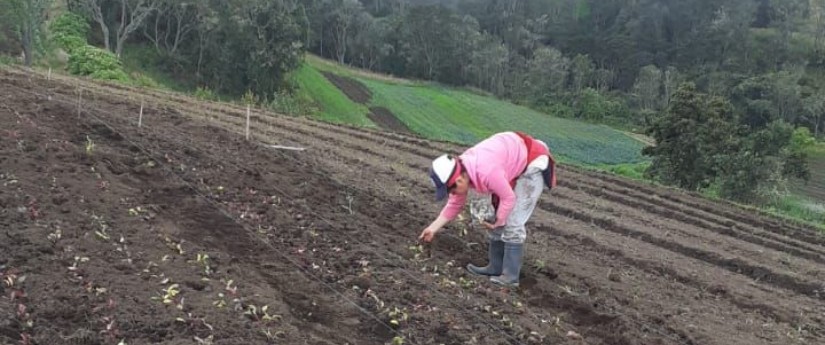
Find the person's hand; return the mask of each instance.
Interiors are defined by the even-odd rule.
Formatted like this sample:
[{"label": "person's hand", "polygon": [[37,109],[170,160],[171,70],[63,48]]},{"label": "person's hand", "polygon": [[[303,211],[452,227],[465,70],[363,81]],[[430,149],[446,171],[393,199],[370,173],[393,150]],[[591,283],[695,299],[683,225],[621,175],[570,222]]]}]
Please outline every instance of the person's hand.
[{"label": "person's hand", "polygon": [[481,221],[481,224],[489,230],[491,230],[489,231],[495,230],[496,226],[492,223],[485,221]]},{"label": "person's hand", "polygon": [[438,229],[434,229],[434,228],[429,227],[425,229],[424,229],[419,237],[419,241],[422,241],[426,243],[430,243],[438,232]]}]

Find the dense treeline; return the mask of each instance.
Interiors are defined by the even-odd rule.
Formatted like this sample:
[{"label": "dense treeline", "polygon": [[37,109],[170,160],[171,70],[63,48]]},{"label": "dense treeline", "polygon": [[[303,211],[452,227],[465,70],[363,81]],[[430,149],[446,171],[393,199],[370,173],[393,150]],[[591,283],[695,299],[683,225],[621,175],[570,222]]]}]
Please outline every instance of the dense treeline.
[{"label": "dense treeline", "polygon": [[738,110],[757,126],[778,119],[809,128],[820,135],[825,119],[825,0],[456,0],[449,1],[379,0],[307,0],[305,4],[310,24],[307,47],[315,53],[360,67],[406,77],[434,80],[453,85],[471,85],[510,99],[565,115],[598,120],[604,117],[618,118],[626,122],[643,122],[647,115],[666,109],[678,85],[685,81],[693,81],[703,91],[730,99]]}]

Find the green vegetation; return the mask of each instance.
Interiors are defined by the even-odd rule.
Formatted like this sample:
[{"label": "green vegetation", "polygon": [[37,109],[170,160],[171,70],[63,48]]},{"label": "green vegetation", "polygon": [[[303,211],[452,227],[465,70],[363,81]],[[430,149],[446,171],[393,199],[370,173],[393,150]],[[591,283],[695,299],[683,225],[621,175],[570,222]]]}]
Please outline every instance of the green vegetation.
[{"label": "green vegetation", "polygon": [[0,55],[0,65],[10,65],[15,63],[15,59],[13,57],[5,55]]},{"label": "green vegetation", "polygon": [[356,103],[351,100],[340,90],[328,80],[317,70],[310,65],[304,64],[295,72],[293,76],[298,88],[298,93],[292,97],[309,98],[315,101],[318,106],[318,110],[315,115],[324,120],[332,122],[351,124],[361,126],[375,126],[366,116],[369,111],[366,106]]},{"label": "green vegetation", "polygon": [[58,17],[51,26],[52,41],[69,54],[68,65],[68,71],[74,75],[89,76],[96,79],[117,81],[130,84],[130,78],[123,69],[121,61],[111,52],[90,45],[85,42],[89,27],[84,18],[73,13],[67,12]]},{"label": "green vegetation", "polygon": [[652,165],[646,170],[646,175],[664,184],[673,185],[690,190],[711,190],[724,198],[752,202],[763,202],[774,195],[774,191],[790,178],[808,178],[809,174],[805,166],[805,151],[815,142],[806,128],[795,129],[780,119],[762,124],[749,123],[747,117],[737,116],[729,102],[721,98],[698,92],[692,83],[687,83],[678,89],[667,112],[655,118],[647,128],[647,132],[659,145],[644,148],[643,153],[653,158]]},{"label": "green vegetation", "polygon": [[96,79],[120,81],[126,83],[130,81],[128,76],[124,71],[121,62],[115,55],[108,51],[88,45],[84,45],[74,49],[70,55],[69,60],[68,71],[74,75],[89,76]]},{"label": "green vegetation", "polygon": [[618,131],[606,126],[590,124],[551,116],[490,97],[485,97],[464,90],[441,87],[436,85],[419,86],[401,85],[366,79],[358,79],[373,92],[372,103],[389,109],[413,131],[428,138],[455,141],[467,144],[474,143],[495,132],[509,130],[524,131],[546,141],[555,154],[582,164],[604,164],[635,163],[643,160],[639,154],[642,144]]},{"label": "green vegetation", "polygon": [[164,68],[167,63],[166,59],[162,56],[151,46],[144,44],[133,44],[126,46],[122,53],[121,58],[124,70],[134,79],[134,83],[138,86],[153,87],[183,92],[192,90],[195,86],[188,82],[187,78],[183,78],[175,75],[170,71]]},{"label": "green vegetation", "polygon": [[352,78],[366,86],[373,96],[368,105],[385,107],[414,132],[426,138],[472,144],[496,132],[510,130],[518,130],[530,133],[547,142],[555,154],[561,158],[580,164],[608,164],[637,163],[644,160],[640,154],[642,143],[618,131],[603,125],[595,125],[551,116],[471,91],[443,86],[434,83],[412,82],[346,68],[310,56],[306,63],[294,75],[300,91],[315,100],[322,110],[316,116],[326,120],[365,126],[372,125],[366,117],[368,108],[349,99],[318,71],[323,70]]},{"label": "green vegetation", "polygon": [[650,162],[642,162],[638,163],[634,163],[609,165],[598,165],[594,167],[596,170],[601,171],[607,172],[636,180],[640,180],[647,181],[645,178],[644,173],[649,166],[650,166]]},{"label": "green vegetation", "polygon": [[792,195],[779,198],[771,202],[764,210],[774,215],[788,217],[792,219],[804,221],[809,224],[819,228],[825,233],[825,204],[821,203],[817,203],[805,198]]},{"label": "green vegetation", "polygon": [[60,47],[64,49],[70,54],[77,49],[87,45],[86,38],[89,32],[90,28],[85,18],[71,12],[67,12],[60,15],[51,23],[50,27],[51,39]]}]

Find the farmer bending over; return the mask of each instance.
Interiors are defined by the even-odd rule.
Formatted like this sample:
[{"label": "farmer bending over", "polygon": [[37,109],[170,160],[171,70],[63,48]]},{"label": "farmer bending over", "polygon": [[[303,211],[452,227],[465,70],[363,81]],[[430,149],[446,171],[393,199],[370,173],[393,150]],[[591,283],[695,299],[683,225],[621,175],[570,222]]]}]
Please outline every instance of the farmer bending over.
[{"label": "farmer bending over", "polygon": [[449,222],[455,218],[464,206],[470,187],[481,194],[492,194],[492,205],[495,212],[495,218],[479,220],[489,231],[488,266],[478,267],[471,264],[467,265],[468,272],[478,275],[490,276],[493,283],[517,288],[524,252],[524,244],[527,234],[525,226],[533,211],[545,184],[552,189],[555,185],[555,163],[546,144],[523,133],[506,132],[496,134],[467,150],[458,157],[443,155],[435,159],[430,170],[430,176],[436,188],[436,200],[441,201],[449,194],[449,200],[438,217],[420,235],[421,241],[431,242],[436,234]]}]

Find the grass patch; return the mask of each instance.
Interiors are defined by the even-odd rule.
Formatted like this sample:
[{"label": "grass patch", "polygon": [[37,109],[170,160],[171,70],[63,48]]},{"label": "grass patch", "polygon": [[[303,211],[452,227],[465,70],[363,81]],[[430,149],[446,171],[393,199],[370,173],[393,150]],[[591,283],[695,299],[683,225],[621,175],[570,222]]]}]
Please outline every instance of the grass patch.
[{"label": "grass patch", "polygon": [[593,168],[598,171],[607,172],[625,177],[636,180],[643,181],[647,181],[644,177],[644,173],[646,169],[650,166],[650,162],[642,162],[638,163],[629,163],[610,165],[598,165]]},{"label": "grass patch", "polygon": [[787,217],[795,220],[802,221],[820,229],[820,231],[825,232],[825,203],[818,203],[793,194],[782,198],[778,198],[765,208],[765,211],[774,215]]},{"label": "grass patch", "polygon": [[319,110],[314,115],[323,120],[331,122],[351,124],[362,126],[375,127],[374,123],[368,119],[367,115],[369,111],[365,105],[356,103],[351,100],[316,69],[304,64],[299,69],[294,72],[293,77],[298,86],[297,98],[312,98],[318,106]]}]

